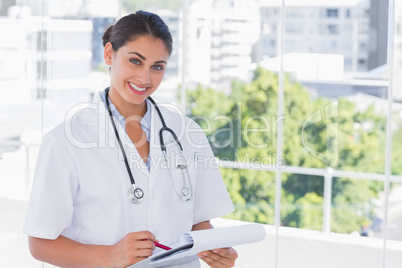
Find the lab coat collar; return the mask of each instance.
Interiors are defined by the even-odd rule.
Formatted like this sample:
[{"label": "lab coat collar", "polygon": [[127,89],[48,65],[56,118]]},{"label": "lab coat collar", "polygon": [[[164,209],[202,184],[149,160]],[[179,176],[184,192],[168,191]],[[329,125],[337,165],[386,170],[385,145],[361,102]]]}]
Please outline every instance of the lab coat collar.
[{"label": "lab coat collar", "polygon": [[[103,121],[106,116],[108,121],[110,121],[108,117],[109,115],[106,109],[106,107],[100,96],[100,92],[98,92],[94,97],[94,98],[88,108],[93,113],[92,116],[85,116],[84,120],[84,124],[86,125],[103,128],[106,128],[106,124],[102,124]],[[158,116],[155,108],[154,105],[150,105],[152,110],[151,115],[151,128],[155,129],[154,125],[155,119],[160,122],[155,126],[158,127],[162,127],[162,125]],[[166,123],[172,120],[171,114],[165,113],[164,112],[163,116]],[[157,132],[157,137],[159,140],[159,129]],[[93,115],[97,114],[99,117]],[[155,130],[151,132],[154,134]],[[96,109],[92,108],[96,106]]]},{"label": "lab coat collar", "polygon": [[[83,123],[85,125],[98,128],[99,133],[103,133],[108,132],[108,135],[99,135],[99,142],[108,146],[112,141],[112,146],[118,147],[118,145],[113,132],[113,125],[112,125],[105,105],[100,96],[99,92],[95,95],[91,104],[84,110]],[[164,161],[163,154],[160,144],[159,136],[159,132],[162,127],[162,123],[156,110],[153,104],[151,107],[151,128],[150,151],[150,172],[141,168],[139,169],[150,178],[150,185],[149,189],[151,189]],[[163,112],[164,108],[160,108],[162,112],[165,122],[168,127],[172,124],[172,117],[169,113]],[[119,128],[119,123],[115,125]]]},{"label": "lab coat collar", "polygon": [[[92,101],[87,107],[87,109],[83,110],[83,124],[89,126],[98,127],[101,129],[105,129],[106,127],[106,120],[105,120],[107,112],[106,107],[100,96],[100,92],[98,92],[94,97]],[[110,121],[108,118],[107,119]]]}]

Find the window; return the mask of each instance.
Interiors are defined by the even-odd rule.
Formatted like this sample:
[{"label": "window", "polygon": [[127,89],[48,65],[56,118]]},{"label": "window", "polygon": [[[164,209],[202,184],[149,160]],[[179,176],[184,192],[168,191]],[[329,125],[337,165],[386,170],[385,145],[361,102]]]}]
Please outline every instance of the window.
[{"label": "window", "polygon": [[331,18],[337,18],[338,16],[338,9],[327,9],[326,12],[326,17]]},{"label": "window", "polygon": [[286,25],[286,33],[290,34],[294,33],[299,34],[303,32],[303,26],[299,24],[290,23]]},{"label": "window", "polygon": [[[236,208],[235,212],[225,217],[235,220],[265,224],[268,230],[267,239],[261,247],[244,246],[247,250],[240,249],[236,267],[346,267],[352,263],[369,268],[399,268],[402,244],[401,224],[402,154],[402,96],[401,90],[402,50],[400,39],[395,38],[395,52],[371,44],[368,1],[349,1],[346,8],[334,2],[334,6],[304,7],[285,6],[285,24],[281,25],[281,7],[270,3],[260,9],[237,8],[242,1],[219,1],[220,7],[201,13],[205,0],[188,1],[187,71],[183,71],[181,1],[152,1],[152,7],[145,1],[60,1],[28,0],[24,1],[0,1],[0,26],[10,38],[0,39],[0,88],[7,92],[0,101],[0,206],[5,208],[0,217],[5,238],[0,241],[6,244],[3,254],[10,257],[0,261],[0,267],[48,267],[30,258],[25,237],[21,237],[20,230],[26,207],[39,145],[43,133],[64,119],[66,113],[76,102],[87,102],[95,92],[107,86],[109,79],[107,66],[103,62],[103,47],[99,41],[105,29],[122,13],[149,8],[162,15],[173,33],[174,47],[163,82],[156,96],[163,101],[177,104],[180,76],[185,73],[186,95],[179,96],[188,100],[186,111],[205,131],[215,154],[220,160],[222,174]],[[369,57],[393,52],[393,62],[368,70]],[[203,22],[203,37],[207,47],[197,46],[196,31],[197,20]],[[248,24],[247,36],[235,37],[229,31]],[[9,12],[13,17],[6,17],[6,6],[10,2],[18,6]],[[402,34],[401,14],[397,23],[397,36]],[[360,32],[354,37],[352,23],[355,19]],[[391,78],[394,86],[393,99],[388,98]],[[310,31],[311,24],[317,28],[307,37],[303,30]],[[22,9],[22,3],[31,8],[31,15]],[[224,22],[229,26],[227,31],[221,31],[220,25]],[[394,64],[394,73],[389,76],[389,64]],[[368,53],[368,47],[374,47],[373,55]],[[248,255],[251,249],[257,257]],[[385,23],[380,15],[378,23]],[[344,23],[336,18],[347,18]]]},{"label": "window", "polygon": [[348,7],[345,11],[345,17],[347,18],[351,18],[351,11]]},{"label": "window", "polygon": [[302,10],[298,8],[288,8],[286,12],[286,17],[289,19],[298,18],[302,18],[304,17],[303,10]]},{"label": "window", "polygon": [[334,24],[328,24],[327,26],[327,30],[329,34],[339,34],[339,29],[338,25]]},{"label": "window", "polygon": [[363,51],[367,50],[367,43],[365,42],[360,42],[359,45],[359,50]]},{"label": "window", "polygon": [[332,41],[330,44],[331,49],[335,52],[337,51],[338,47],[338,42],[336,41]]},{"label": "window", "polygon": [[29,252],[26,237],[20,233],[24,221],[36,159],[42,135],[57,124],[62,122],[70,108],[78,103],[89,102],[94,91],[101,90],[108,79],[107,67],[93,60],[103,56],[99,34],[102,34],[118,15],[118,1],[97,1],[96,5],[90,1],[45,1],[29,0],[25,1],[0,1],[0,27],[7,38],[0,38],[0,87],[5,93],[0,101],[0,122],[1,126],[0,137],[0,206],[2,207],[0,245],[9,244],[4,248],[0,262],[0,267],[49,267],[33,259]]}]

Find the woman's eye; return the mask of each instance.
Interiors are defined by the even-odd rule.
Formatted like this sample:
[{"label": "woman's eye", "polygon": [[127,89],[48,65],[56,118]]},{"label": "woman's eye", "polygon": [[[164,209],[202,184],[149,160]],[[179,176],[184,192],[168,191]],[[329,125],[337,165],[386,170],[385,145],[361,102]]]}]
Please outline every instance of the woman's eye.
[{"label": "woman's eye", "polygon": [[161,71],[165,68],[161,65],[153,65],[152,68],[159,71]]},{"label": "woman's eye", "polygon": [[138,64],[136,65],[140,64],[140,61],[136,59],[130,59],[130,62],[134,64]]}]

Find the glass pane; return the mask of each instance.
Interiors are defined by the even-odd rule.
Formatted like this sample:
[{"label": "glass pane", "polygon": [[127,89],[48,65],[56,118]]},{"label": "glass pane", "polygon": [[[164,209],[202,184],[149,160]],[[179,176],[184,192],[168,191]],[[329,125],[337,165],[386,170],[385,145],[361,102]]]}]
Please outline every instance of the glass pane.
[{"label": "glass pane", "polygon": [[[339,3],[334,6],[322,5],[312,5],[306,2],[291,3],[286,6],[286,26],[284,40],[285,99],[284,140],[284,156],[286,165],[307,168],[315,168],[316,174],[328,168],[347,171],[371,173],[383,173],[385,168],[386,120],[386,98],[387,81],[385,69],[387,43],[381,43],[372,32],[382,33],[387,31],[386,14],[378,13],[376,9],[370,6],[370,1],[355,1],[346,3]],[[290,175],[284,177],[283,186],[285,194],[282,212],[282,218],[285,225],[318,230],[323,224],[311,217],[308,223],[288,221],[287,217],[298,213],[298,203],[307,203],[311,214],[316,210],[316,218],[323,214],[324,182],[323,174],[319,177],[312,175]],[[332,201],[334,206],[350,206],[351,215],[338,224],[345,225],[339,228],[332,224],[330,230],[343,233],[359,232],[359,208],[348,205],[352,203],[369,203],[371,199],[377,197],[381,187],[373,180],[356,180],[332,185]],[[275,71],[275,59],[268,59],[264,63],[268,71]],[[357,188],[364,187],[367,191],[358,196],[347,187]],[[347,221],[356,223],[355,229],[349,230]],[[267,3],[267,9],[275,9]],[[291,211],[284,211],[289,207],[294,207]]]},{"label": "glass pane", "polygon": [[[402,108],[401,104],[402,100],[402,84],[400,78],[402,74],[402,3],[399,1],[395,1],[396,6],[395,11],[396,20],[395,29],[395,36],[394,55],[392,63],[393,65],[393,96],[394,100],[392,108],[392,138],[391,161],[391,168],[392,174],[390,186],[390,193],[387,200],[388,204],[387,226],[386,263],[386,267],[398,267],[402,262],[402,206],[402,157],[401,153],[402,147]],[[382,200],[385,201],[385,195]]]},{"label": "glass pane", "polygon": [[[344,178],[333,178],[333,193],[331,215],[331,231],[348,234],[358,234],[362,236],[381,238],[381,235],[379,225],[381,225],[381,220],[383,216],[381,213],[383,206],[379,204],[379,198],[378,193],[383,191],[383,181],[376,181],[360,180]],[[352,201],[347,195],[353,193],[355,197]]]},{"label": "glass pane", "polygon": [[[251,169],[262,168],[273,171],[278,163],[275,152],[276,126],[277,122],[274,98],[267,98],[266,91],[277,89],[277,80],[268,80],[267,87],[261,86],[259,80],[251,79],[250,64],[253,60],[252,50],[259,34],[259,6],[241,1],[212,1],[212,5],[202,1],[195,2],[189,6],[189,38],[188,43],[193,45],[189,48],[187,67],[188,74],[187,109],[189,115],[202,127],[208,138],[216,156],[224,162],[232,161],[239,162],[239,169],[222,169],[222,173],[231,196],[236,208],[236,212],[230,215],[229,218],[247,221],[274,224],[275,176],[274,172],[250,170]],[[192,35],[197,33],[198,37]]]},{"label": "glass pane", "polygon": [[2,126],[0,132],[0,205],[2,213],[0,217],[0,248],[3,256],[0,260],[0,267],[43,267],[42,263],[34,260],[29,252],[26,236],[21,233],[32,182],[33,172],[42,135],[56,125],[62,123],[71,108],[79,103],[90,101],[94,92],[103,89],[108,81],[107,67],[103,64],[103,50],[101,44],[101,37],[106,27],[115,21],[119,11],[119,1],[102,1],[97,3],[89,1],[54,1],[27,0],[23,1],[0,1],[0,26],[6,37],[0,40],[0,88],[2,95],[0,102],[0,122]]},{"label": "glass pane", "polygon": [[300,174],[288,174],[284,173],[282,176],[283,179],[282,186],[284,190],[282,198],[281,211],[281,225],[286,226],[319,231],[323,230],[323,177]]},{"label": "glass pane", "polygon": [[391,187],[390,194],[388,198],[388,203],[389,207],[388,214],[388,223],[387,236],[388,240],[399,241],[399,245],[402,245],[402,236],[401,225],[402,211],[400,207],[401,205],[401,198],[402,180],[400,175],[399,177],[399,182],[395,182],[391,183]]},{"label": "glass pane", "polygon": [[402,74],[402,4],[397,1],[396,8],[395,41],[393,63],[393,96],[395,101],[392,106],[393,110],[392,112],[393,116],[392,126],[393,130],[392,149],[392,175],[402,176],[402,82],[400,78]]},{"label": "glass pane", "polygon": [[221,171],[225,181],[226,185],[229,185],[231,198],[235,205],[236,210],[224,218],[227,218],[250,222],[254,222],[274,225],[274,209],[273,205],[275,200],[275,174],[271,172],[254,170],[249,170],[243,169],[239,170],[233,169],[222,169]]},{"label": "glass pane", "polygon": [[[187,14],[188,20],[187,37],[188,51],[183,55],[185,64],[187,114],[201,126],[208,138],[215,154],[227,167],[221,169],[228,190],[237,211],[227,216],[231,219],[268,224],[274,224],[275,187],[275,168],[283,164],[276,158],[276,128],[278,120],[276,109],[276,99],[267,93],[277,90],[277,79],[271,76],[264,79],[254,75],[255,67],[254,49],[260,35],[260,13],[258,5],[253,1],[188,1],[189,6]],[[239,267],[267,267],[273,265],[275,249],[274,239],[274,229],[262,244],[248,245],[239,248]],[[233,165],[239,167],[231,169]]]},{"label": "glass pane", "polygon": [[[287,237],[288,227],[300,228],[292,241],[297,245],[297,235],[312,237],[304,240],[303,245],[314,253],[314,257],[307,252],[294,253],[297,260],[292,266],[311,267],[354,267],[358,266],[371,267],[381,267],[382,257],[382,240],[377,238],[369,229],[377,226],[382,217],[381,212],[385,206],[378,201],[382,198],[384,187],[383,176],[375,176],[384,173],[385,167],[386,130],[388,76],[387,71],[387,54],[388,8],[381,8],[380,1],[355,1],[331,3],[324,1],[318,4],[305,1],[286,2],[286,9],[283,50],[283,67],[286,74],[284,80],[284,131],[283,135],[284,159],[286,166],[294,172],[282,175],[282,186],[281,223],[287,228],[281,228],[281,237]],[[279,71],[279,57],[265,59],[261,64],[266,73]],[[290,242],[284,246],[280,245],[279,264],[291,267],[293,260],[284,257],[290,246]],[[266,3],[267,14],[272,14],[277,5]],[[344,258],[338,257],[338,253],[332,250],[336,245],[341,247]],[[360,256],[367,251],[372,253],[362,262]],[[368,240],[374,245],[370,250],[364,244]],[[321,255],[320,250],[325,250],[325,257],[317,259],[316,255]],[[337,239],[328,233],[337,233]]]},{"label": "glass pane", "polygon": [[5,35],[0,41],[0,88],[1,92],[0,109],[0,204],[2,212],[0,218],[0,248],[2,255],[0,266],[9,267],[41,267],[41,263],[34,260],[29,253],[26,237],[21,232],[26,210],[36,153],[41,134],[42,116],[41,99],[37,94],[40,81],[37,69],[39,65],[34,60],[40,58],[40,49],[36,40],[40,31],[40,19],[30,17],[31,10],[27,7],[20,4],[16,5],[16,1],[1,1],[0,6],[0,27]]},{"label": "glass pane", "polygon": [[[345,4],[312,6],[307,3],[289,4],[286,8],[286,25],[284,41],[284,69],[287,74],[285,81],[285,110],[284,131],[285,139],[284,148],[286,165],[319,168],[332,167],[337,169],[375,173],[382,173],[384,169],[384,156],[386,113],[385,109],[387,82],[383,65],[386,63],[386,42],[377,44],[376,36],[369,35],[375,32],[383,34],[387,29],[385,20],[385,29],[376,29],[384,26],[370,9],[370,1],[356,1]],[[274,59],[265,60],[263,66],[272,71],[278,68]],[[377,165],[366,165],[374,160]],[[291,28],[297,26],[298,30]],[[386,18],[386,13],[381,21]]]},{"label": "glass pane", "polygon": [[[386,245],[386,258],[385,267],[398,267],[402,262],[402,233],[401,229],[402,225],[402,211],[401,207],[402,199],[401,201],[402,191],[402,177],[400,174],[397,182],[391,182],[390,193],[388,197],[388,203],[387,228],[387,232],[386,236],[387,240]],[[380,228],[379,232],[381,233],[385,231],[385,226],[384,221],[381,221],[378,227]],[[385,197],[381,201],[385,202]]]}]

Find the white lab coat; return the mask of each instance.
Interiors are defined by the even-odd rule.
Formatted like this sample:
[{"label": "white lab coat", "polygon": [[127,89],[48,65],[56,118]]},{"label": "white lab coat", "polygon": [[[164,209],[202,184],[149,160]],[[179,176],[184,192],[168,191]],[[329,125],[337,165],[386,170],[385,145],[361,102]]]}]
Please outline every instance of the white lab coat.
[{"label": "white lab coat", "polygon": [[[162,244],[170,245],[176,242],[180,234],[191,230],[192,226],[197,223],[227,214],[234,209],[220,174],[219,169],[205,135],[196,123],[175,111],[160,107],[167,126],[174,130],[182,144],[185,158],[188,163],[194,196],[190,201],[181,201],[173,187],[159,143],[159,134],[162,124],[154,106],[151,113],[150,170],[149,172],[130,139],[120,125],[116,122],[137,187],[142,188],[145,194],[143,202],[139,204],[133,204],[128,201],[127,192],[131,184],[114,131],[104,104],[97,93],[93,102],[83,108],[79,106],[73,116],[44,136],[38,158],[30,200],[23,232],[28,235],[41,238],[54,239],[62,235],[81,243],[100,245],[112,245],[124,237],[127,233],[145,230],[151,231]],[[167,147],[169,163],[177,163],[175,148],[171,146],[173,138],[169,134],[164,134]],[[181,176],[178,169],[172,168],[172,174],[181,189]],[[182,267],[200,267],[196,261],[192,266],[187,264]]]}]

